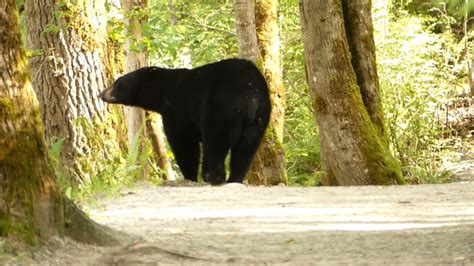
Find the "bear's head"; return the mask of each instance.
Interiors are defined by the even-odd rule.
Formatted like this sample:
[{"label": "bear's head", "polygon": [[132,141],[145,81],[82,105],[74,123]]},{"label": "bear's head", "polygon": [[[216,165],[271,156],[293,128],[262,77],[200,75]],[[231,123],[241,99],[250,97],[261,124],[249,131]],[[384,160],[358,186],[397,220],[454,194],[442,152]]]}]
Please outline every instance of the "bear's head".
[{"label": "bear's head", "polygon": [[143,92],[144,88],[143,89],[144,84],[143,80],[145,77],[145,73],[144,69],[139,69],[122,76],[115,81],[113,85],[102,91],[99,96],[102,100],[108,103],[121,104],[132,106],[140,106],[140,96]]},{"label": "bear's head", "polygon": [[160,112],[160,107],[163,100],[163,92],[167,87],[166,82],[167,80],[165,70],[157,67],[144,67],[122,76],[115,81],[112,86],[102,91],[99,96],[102,100],[108,103],[125,105],[139,107],[149,110]]}]

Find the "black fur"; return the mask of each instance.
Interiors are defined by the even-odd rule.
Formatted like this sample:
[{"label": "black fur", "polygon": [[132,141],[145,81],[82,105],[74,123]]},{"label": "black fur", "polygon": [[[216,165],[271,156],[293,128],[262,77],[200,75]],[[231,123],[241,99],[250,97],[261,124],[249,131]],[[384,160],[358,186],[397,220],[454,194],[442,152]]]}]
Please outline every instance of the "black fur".
[{"label": "black fur", "polygon": [[224,161],[227,154],[231,151],[230,174],[227,182],[243,182],[269,121],[271,110],[268,87],[265,79],[252,62],[241,59],[229,59],[191,69],[168,69],[153,67],[146,67],[127,74],[117,79],[111,87],[103,91],[100,96],[105,102],[136,106],[162,114],[165,133],[180,168],[185,178],[197,182],[198,167],[200,159],[200,142],[203,147],[203,162],[202,167],[204,180],[212,184],[220,184],[226,181]]}]

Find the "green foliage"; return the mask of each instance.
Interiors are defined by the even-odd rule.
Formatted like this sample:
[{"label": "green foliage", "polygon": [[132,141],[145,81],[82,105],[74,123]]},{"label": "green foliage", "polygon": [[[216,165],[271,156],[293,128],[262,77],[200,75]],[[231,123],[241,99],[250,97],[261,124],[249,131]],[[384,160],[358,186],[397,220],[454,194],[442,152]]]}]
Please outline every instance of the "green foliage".
[{"label": "green foliage", "polygon": [[442,131],[439,116],[441,102],[449,96],[460,82],[463,75],[463,63],[458,56],[460,47],[451,33],[439,34],[431,33],[426,25],[430,25],[430,18],[421,16],[403,16],[397,18],[391,17],[388,24],[384,21],[375,21],[377,31],[376,38],[379,73],[387,124],[392,146],[402,163],[404,173],[411,182],[425,182],[432,183],[441,182],[446,175],[440,169],[440,165],[443,154],[439,141]]},{"label": "green foliage", "polygon": [[203,1],[181,0],[171,3],[167,0],[155,0],[150,3],[148,24],[144,25],[143,31],[144,41],[150,53],[150,60],[152,65],[164,65],[170,67],[185,67],[196,66],[230,57],[236,57],[238,50],[236,36],[234,30],[234,17],[232,11],[232,1],[219,1],[219,5],[214,1]]},{"label": "green foliage", "polygon": [[[79,186],[70,183],[70,179],[66,178],[66,174],[75,174],[73,169],[66,169],[64,165],[61,161],[61,154],[65,139],[55,140],[50,146],[48,152],[59,186],[68,198],[79,200],[87,199],[94,195],[101,194],[112,194],[117,193],[120,189],[131,185],[142,178],[143,168],[149,164],[154,169],[158,168],[150,159],[153,155],[153,151],[149,140],[137,135],[127,152],[113,154],[111,158],[105,159],[101,156],[105,154],[93,154],[89,157],[82,158],[76,163],[94,165],[94,169],[86,169],[90,179],[83,182],[79,177],[75,179],[81,181]],[[81,124],[89,138],[98,142],[102,142],[101,136],[94,132],[93,129],[86,120],[79,119],[77,123]],[[163,184],[162,172],[150,171],[148,178],[152,182],[156,184]]]},{"label": "green foliage", "polygon": [[470,1],[462,0],[412,0],[404,1],[386,0],[382,2],[388,2],[389,4],[393,4],[393,11],[398,14],[408,14],[406,13],[414,14],[429,15],[437,18],[442,20],[446,20],[446,18],[453,19],[452,23],[457,23],[457,26],[462,26],[462,22],[465,16],[472,17],[474,14],[474,1]]},{"label": "green foliage", "polygon": [[15,2],[18,9],[23,9],[25,1],[26,0],[16,0]]},{"label": "green foliage", "polygon": [[43,29],[42,33],[57,33],[61,30],[60,29],[57,25],[53,24],[49,24]]},{"label": "green foliage", "polygon": [[282,64],[285,90],[287,95],[287,106],[285,112],[285,121],[284,144],[287,162],[288,180],[290,185],[297,185],[312,186],[318,183],[320,178],[321,163],[319,141],[317,127],[305,74],[304,61],[304,56],[299,17],[299,10],[297,1],[282,1],[280,5],[280,16],[281,36]]},{"label": "green foliage", "polygon": [[451,0],[447,1],[439,0],[433,0],[432,2],[436,5],[440,6],[444,6],[449,13],[454,14],[463,15],[467,12],[472,12],[474,9],[474,1],[470,1],[468,0],[466,4],[466,0]]},{"label": "green foliage", "polygon": [[465,0],[402,0],[400,1],[392,0],[393,4],[397,7],[403,9],[411,11],[426,12],[433,8],[442,8],[448,11],[452,14],[458,13],[463,15],[466,11],[466,9],[470,11],[474,10],[474,1],[467,1],[467,5]]},{"label": "green foliage", "polygon": [[68,181],[67,182],[66,174],[61,164],[61,151],[65,141],[64,137],[60,139],[53,139],[50,146],[48,150],[48,155],[50,159],[51,164],[53,168],[55,176],[56,176],[58,184],[61,189],[66,192],[66,196],[71,197],[71,187]]},{"label": "green foliage", "polygon": [[124,13],[111,3],[106,4],[108,12],[114,14],[109,20],[108,25],[109,38],[119,43],[124,43],[124,38],[133,39],[133,36],[124,36],[124,28],[123,17],[140,17],[145,19],[142,28],[142,39],[132,41],[131,51],[143,51],[145,47],[150,56],[150,64],[159,66],[176,67],[192,67],[231,57],[236,57],[238,52],[236,35],[234,31],[234,19],[232,7],[233,1],[223,0],[217,1],[203,1],[181,0],[171,2],[167,0],[151,0],[146,10],[140,9]]},{"label": "green foliage", "polygon": [[[13,222],[11,218],[11,214],[8,215],[0,211],[0,239],[5,238],[9,236],[20,237],[30,246],[34,246],[38,245],[38,240],[34,230],[32,222],[27,218],[20,222]],[[2,250],[1,250],[3,243],[0,242],[0,258],[1,256]],[[6,246],[8,249],[8,242]]]}]

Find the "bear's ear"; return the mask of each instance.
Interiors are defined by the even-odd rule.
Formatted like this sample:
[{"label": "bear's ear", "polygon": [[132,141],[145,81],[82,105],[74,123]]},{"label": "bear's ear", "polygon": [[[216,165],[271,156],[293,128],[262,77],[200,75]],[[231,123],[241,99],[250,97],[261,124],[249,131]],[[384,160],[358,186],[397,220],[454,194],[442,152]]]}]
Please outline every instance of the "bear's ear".
[{"label": "bear's ear", "polygon": [[104,101],[108,103],[113,103],[117,102],[117,101],[116,97],[112,95],[113,90],[115,86],[113,85],[108,88],[102,91],[99,95],[100,98]]}]

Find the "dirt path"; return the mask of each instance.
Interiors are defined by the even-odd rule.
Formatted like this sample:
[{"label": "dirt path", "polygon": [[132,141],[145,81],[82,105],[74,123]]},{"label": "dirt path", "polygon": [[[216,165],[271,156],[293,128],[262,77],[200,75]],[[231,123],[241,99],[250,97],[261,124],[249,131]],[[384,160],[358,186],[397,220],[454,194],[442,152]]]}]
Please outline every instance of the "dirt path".
[{"label": "dirt path", "polygon": [[79,264],[116,264],[120,265],[169,263],[198,264],[205,265],[223,263],[256,264],[326,264],[331,263],[354,264],[474,264],[474,182],[438,185],[383,187],[334,187],[308,188],[224,186],[220,187],[154,187],[148,186],[116,199],[108,199],[99,207],[89,210],[92,219],[138,237],[136,241],[126,246],[109,248],[102,248],[78,244],[68,240],[55,240],[45,249],[35,254],[34,258],[22,262],[56,265]]}]

